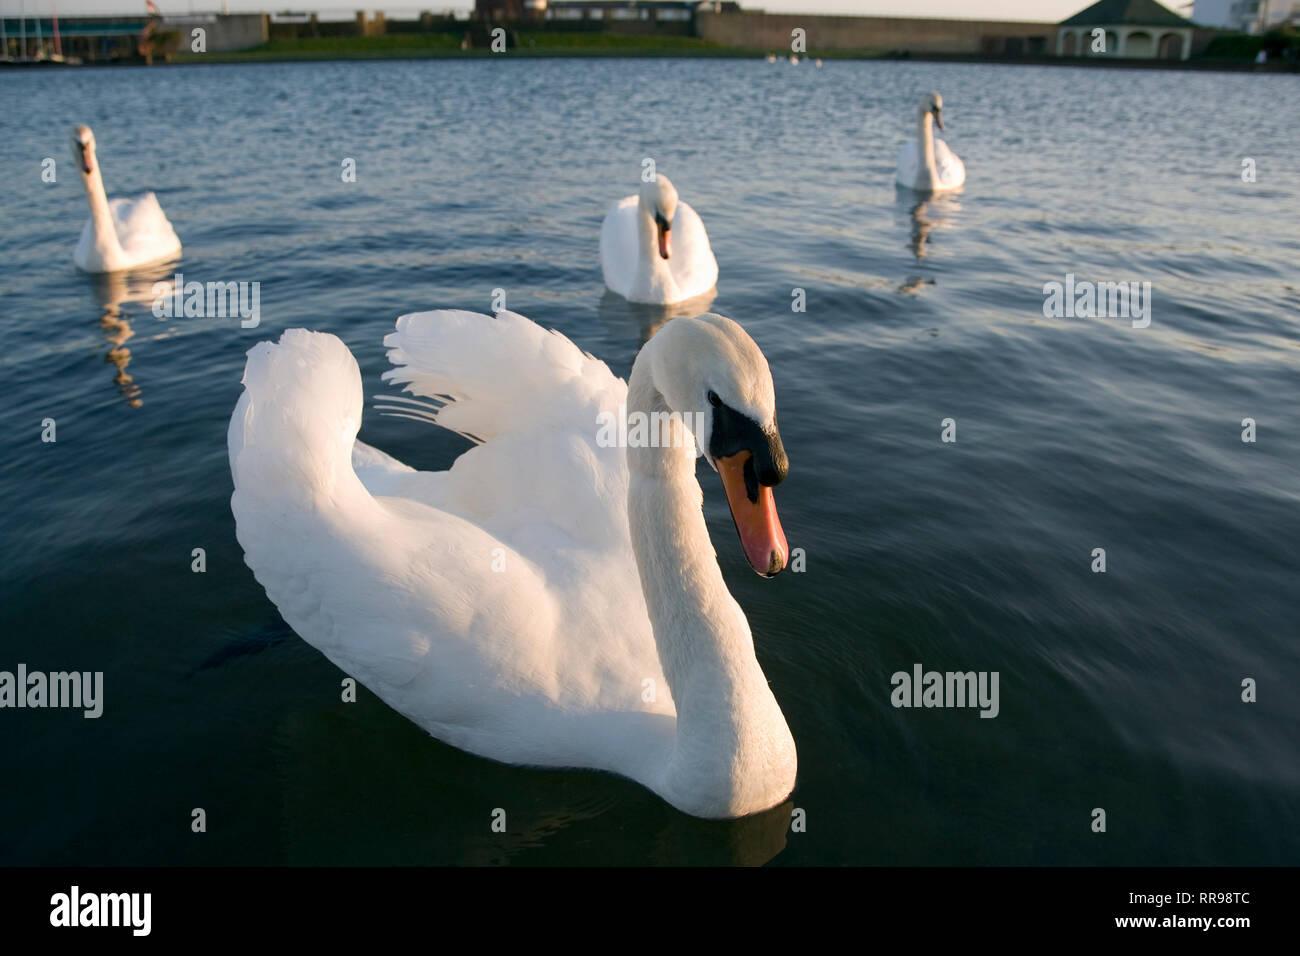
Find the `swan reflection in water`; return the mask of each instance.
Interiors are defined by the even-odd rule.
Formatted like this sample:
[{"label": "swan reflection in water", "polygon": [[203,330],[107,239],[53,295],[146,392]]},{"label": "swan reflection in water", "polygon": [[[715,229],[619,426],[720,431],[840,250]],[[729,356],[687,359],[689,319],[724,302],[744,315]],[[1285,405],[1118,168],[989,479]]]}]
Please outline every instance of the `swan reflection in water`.
[{"label": "swan reflection in water", "polygon": [[652,304],[632,302],[606,288],[598,305],[600,319],[612,331],[618,332],[635,330],[636,338],[631,354],[634,358],[636,352],[671,319],[679,317],[693,317],[709,311],[718,294],[716,286],[699,296],[669,304]]},{"label": "swan reflection in water", "polygon": [[110,347],[104,360],[115,367],[114,383],[119,389],[128,406],[134,408],[142,407],[141,389],[126,370],[132,359],[131,351],[125,343],[135,335],[128,311],[124,311],[123,306],[140,306],[143,313],[149,314],[155,297],[153,290],[156,283],[163,282],[173,286],[175,260],[129,271],[89,275],[97,305],[101,311],[99,323]]},{"label": "swan reflection in water", "polygon": [[900,205],[910,204],[911,231],[909,247],[917,261],[927,257],[931,231],[952,228],[956,223],[956,216],[961,210],[960,202],[954,194],[941,194],[925,197],[917,201],[916,194],[909,190],[899,189]]},{"label": "swan reflection in water", "polygon": [[[292,864],[487,866],[514,862],[575,863],[583,865],[763,866],[786,851],[796,819],[792,798],[771,809],[730,821],[698,820],[674,810],[629,782],[610,775],[583,771],[548,771],[527,781],[528,800],[509,809],[506,832],[492,832],[482,824],[482,805],[499,806],[502,794],[517,793],[521,782],[516,768],[483,760],[438,744],[414,726],[403,728],[394,714],[314,706],[285,715],[272,733],[283,782],[281,829],[285,862]],[[340,820],[348,820],[347,839],[322,851],[321,830]],[[357,811],[382,793],[383,814]],[[383,748],[374,746],[376,732],[387,734]]]}]

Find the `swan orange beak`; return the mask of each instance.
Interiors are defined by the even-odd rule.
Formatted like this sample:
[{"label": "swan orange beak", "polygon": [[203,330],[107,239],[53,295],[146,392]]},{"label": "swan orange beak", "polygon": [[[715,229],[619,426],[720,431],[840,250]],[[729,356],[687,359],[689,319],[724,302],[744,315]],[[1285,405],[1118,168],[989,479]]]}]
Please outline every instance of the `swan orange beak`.
[{"label": "swan orange beak", "polygon": [[771,487],[758,484],[754,471],[751,451],[742,451],[737,454],[715,460],[744,552],[752,568],[762,576],[771,577],[783,570],[789,558],[789,547],[776,511]]},{"label": "swan orange beak", "polygon": [[671,223],[664,219],[662,215],[656,215],[656,221],[659,253],[662,259],[669,260],[671,253]]},{"label": "swan orange beak", "polygon": [[935,122],[939,130],[943,131],[945,128],[942,116],[941,109],[935,109],[933,112]]}]

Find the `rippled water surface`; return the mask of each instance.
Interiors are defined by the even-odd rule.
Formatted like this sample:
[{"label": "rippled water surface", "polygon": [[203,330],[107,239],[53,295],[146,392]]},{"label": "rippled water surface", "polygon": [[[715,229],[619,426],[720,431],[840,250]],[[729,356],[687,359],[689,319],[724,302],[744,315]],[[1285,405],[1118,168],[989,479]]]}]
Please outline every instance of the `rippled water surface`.
[{"label": "rippled water surface", "polygon": [[[449,862],[1300,863],[1300,654],[1297,650],[1300,480],[1300,128],[1282,118],[1300,96],[1297,77],[961,65],[708,61],[492,60],[25,71],[0,76],[0,166],[7,215],[0,277],[3,378],[1,668],[103,670],[107,702],[98,721],[65,711],[0,710],[0,861],[27,863],[444,863]],[[244,564],[234,534],[224,436],[248,347],[292,327],[337,333],[361,362],[368,406],[360,437],[422,468],[445,468],[465,442],[424,424],[379,416],[384,337],[398,314],[440,306],[489,310],[492,293],[627,373],[639,344],[662,317],[602,291],[597,230],[608,202],[633,191],[643,157],[652,157],[704,219],[722,272],[714,309],[742,321],[770,358],[791,474],[777,496],[791,546],[805,548],[808,570],[764,582],[746,570],[716,479],[701,471],[713,540],[799,747],[799,786],[785,807],[736,824],[692,821],[637,786],[602,774],[523,771],[468,756],[433,740],[368,694],[342,705],[337,669],[287,628]],[[93,125],[110,196],[154,189],[183,241],[186,278],[261,282],[261,324],[152,316],[146,275],[112,282],[77,273],[71,254],[88,209],[67,148],[71,124]],[[969,168],[961,194],[923,204],[893,186],[894,159],[919,93],[943,91],[949,142]],[[892,708],[890,675],[919,663],[928,669],[998,671],[1001,713]],[[1044,318],[1043,285],[1067,276],[1153,284],[1150,328],[1121,319]],[[806,810],[806,833],[787,833],[792,806]],[[509,834],[489,830],[495,807],[508,809]],[[208,833],[190,834],[193,807],[207,810]],[[41,182],[42,158],[56,159],[58,183]],[[1090,832],[1093,808],[1107,810],[1107,833]],[[207,573],[191,573],[192,549],[206,549]],[[1093,549],[1106,549],[1107,573],[1091,573]],[[341,182],[342,159],[356,159],[357,182]],[[1243,679],[1257,681],[1258,702],[1241,702]],[[39,440],[45,418],[57,421],[57,443]],[[1242,443],[1242,419],[1256,420],[1258,441]],[[943,419],[956,421],[957,442],[939,440]],[[1241,182],[1242,159],[1255,160],[1257,182]],[[806,290],[806,312],[791,311],[793,289]]]}]

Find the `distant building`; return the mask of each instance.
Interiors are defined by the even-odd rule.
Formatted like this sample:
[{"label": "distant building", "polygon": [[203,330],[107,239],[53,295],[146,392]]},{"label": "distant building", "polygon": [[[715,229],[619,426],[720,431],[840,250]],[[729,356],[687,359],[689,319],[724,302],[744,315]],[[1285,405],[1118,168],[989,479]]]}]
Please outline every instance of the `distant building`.
[{"label": "distant building", "polygon": [[739,4],[730,0],[663,0],[475,0],[475,19],[514,21],[530,19],[545,19],[555,21],[596,21],[610,25],[643,22],[649,27],[655,24],[692,24],[697,7],[714,12],[738,12]]},{"label": "distant building", "polygon": [[191,28],[200,25],[206,32],[206,50],[211,53],[246,49],[267,42],[269,17],[262,14],[217,15],[213,14],[169,17],[95,16],[66,16],[55,18],[20,15],[0,16],[0,59],[42,59],[51,58],[56,34],[63,56],[88,62],[131,61],[165,55],[185,49]]},{"label": "distant building", "polygon": [[1226,29],[1253,34],[1263,33],[1266,28],[1265,24],[1269,17],[1269,5],[1268,0],[1235,0],[1230,5],[1224,25]]},{"label": "distant building", "polygon": [[1198,25],[1256,34],[1287,24],[1300,27],[1300,0],[1195,0],[1192,17]]},{"label": "distant building", "polygon": [[475,19],[487,21],[499,20],[508,21],[516,21],[524,19],[524,11],[523,0],[475,0],[474,15]]},{"label": "distant building", "polygon": [[[64,17],[57,20],[62,54],[91,61],[136,58],[138,45],[149,21],[146,17]],[[46,59],[52,54],[55,24],[52,18],[20,15],[0,16],[0,35],[4,49],[0,50],[0,59]]]},{"label": "distant building", "polygon": [[[1063,56],[1101,56],[1115,58],[1149,59],[1153,58],[1186,60],[1190,56],[1194,23],[1153,0],[1101,0],[1060,23],[1058,28],[1057,53]],[[1095,45],[1094,36],[1103,42]]]},{"label": "distant building", "polygon": [[[695,9],[700,4],[695,0],[616,0],[552,0],[547,18],[557,20],[601,20],[609,22],[627,21],[664,22],[693,22]],[[740,9],[736,3],[726,4],[733,9]]]},{"label": "distant building", "polygon": [[475,0],[474,19],[488,21],[509,21],[538,20],[547,18],[549,4],[547,0]]},{"label": "distant building", "polygon": [[1262,33],[1287,25],[1300,27],[1300,0],[1237,0],[1232,6],[1231,15],[1233,19],[1228,28],[1254,34]]}]

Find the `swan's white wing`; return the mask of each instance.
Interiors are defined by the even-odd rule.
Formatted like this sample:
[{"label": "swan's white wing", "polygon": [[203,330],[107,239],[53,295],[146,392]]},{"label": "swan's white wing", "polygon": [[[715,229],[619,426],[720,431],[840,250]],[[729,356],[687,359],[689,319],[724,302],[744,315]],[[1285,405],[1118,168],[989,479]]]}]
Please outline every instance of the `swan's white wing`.
[{"label": "swan's white wing", "polygon": [[94,247],[95,237],[92,219],[88,218],[85,222],[79,237],[78,243],[74,251],[74,264],[83,271],[93,273],[102,271],[103,265]]},{"label": "swan's white wing", "polygon": [[718,268],[704,225],[695,210],[685,202],[679,202],[672,226],[672,254],[669,265],[682,299],[694,298],[707,292],[717,284]]},{"label": "swan's white wing", "polygon": [[908,188],[915,188],[920,170],[920,155],[919,146],[916,141],[907,141],[899,149],[896,179],[899,184]]},{"label": "swan's white wing", "polygon": [[612,291],[627,298],[632,294],[637,272],[637,260],[639,252],[636,224],[638,197],[633,194],[611,205],[602,225],[600,243],[600,254],[604,282]]},{"label": "swan's white wing", "polygon": [[[965,178],[964,164],[951,150],[943,140],[936,138],[934,143],[937,180],[934,186],[939,189],[951,189],[961,186]],[[908,141],[902,145],[899,152],[896,179],[899,184],[911,189],[917,189],[923,169],[918,141]]]},{"label": "swan's white wing", "polygon": [[126,257],[133,264],[141,264],[175,256],[180,252],[181,243],[153,192],[148,192],[134,199],[119,198],[110,201],[110,210],[119,242]]},{"label": "swan's white wing", "polygon": [[482,442],[512,432],[530,432],[542,427],[572,428],[585,412],[601,408],[604,400],[622,401],[627,386],[609,371],[607,365],[581,350],[562,334],[544,329],[518,313],[502,311],[494,318],[466,311],[442,310],[404,315],[398,319],[395,331],[384,337],[389,360],[395,367],[383,375],[386,381],[404,385],[407,391],[441,401],[436,424]]},{"label": "swan's white wing", "polygon": [[948,146],[944,140],[935,138],[935,160],[939,183],[945,188],[955,188],[964,184],[965,174],[964,164],[960,159]]},{"label": "swan's white wing", "polygon": [[605,547],[626,538],[626,464],[622,449],[601,443],[603,421],[613,420],[626,400],[626,386],[605,364],[578,349],[562,334],[546,330],[514,312],[500,312],[495,319],[464,311],[438,311],[403,316],[385,340],[393,367],[383,377],[441,405],[435,414],[436,424],[485,443],[458,458],[449,471],[443,506],[478,519],[505,539],[534,525],[536,516],[545,516],[547,524],[590,546]]}]

